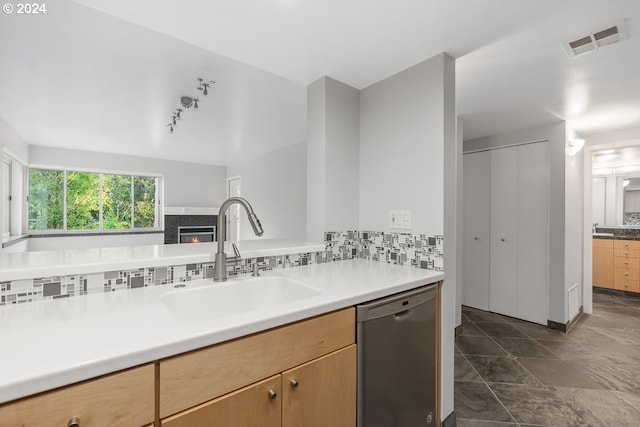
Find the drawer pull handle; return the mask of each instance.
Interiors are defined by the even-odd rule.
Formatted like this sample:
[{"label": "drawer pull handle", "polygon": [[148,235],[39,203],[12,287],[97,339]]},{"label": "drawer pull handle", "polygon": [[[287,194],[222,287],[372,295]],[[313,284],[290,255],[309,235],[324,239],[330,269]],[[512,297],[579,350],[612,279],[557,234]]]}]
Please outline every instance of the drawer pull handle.
[{"label": "drawer pull handle", "polygon": [[270,389],[269,392],[269,397],[272,401],[273,400],[277,398],[277,392],[276,392],[272,389]]},{"label": "drawer pull handle", "polygon": [[291,387],[295,389],[299,386],[299,384],[295,379],[291,379],[290,382]]},{"label": "drawer pull handle", "polygon": [[68,422],[67,427],[80,427],[80,421],[78,417],[72,417]]}]

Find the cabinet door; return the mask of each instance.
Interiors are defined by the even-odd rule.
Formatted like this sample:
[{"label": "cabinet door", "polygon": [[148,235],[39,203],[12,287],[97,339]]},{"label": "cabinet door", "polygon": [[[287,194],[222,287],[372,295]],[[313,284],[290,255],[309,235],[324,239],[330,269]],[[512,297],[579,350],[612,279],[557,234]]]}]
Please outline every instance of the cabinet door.
[{"label": "cabinet door", "polygon": [[537,143],[518,146],[518,180],[517,201],[518,205],[517,222],[518,226],[517,269],[517,318],[546,325],[548,317],[548,246],[549,224],[549,169],[548,142]]},{"label": "cabinet door", "polygon": [[280,427],[282,402],[281,391],[281,375],[277,375],[265,380],[180,413],[161,421],[161,427]]},{"label": "cabinet door", "polygon": [[494,312],[517,317],[518,237],[518,146],[491,150],[491,242],[489,310]]},{"label": "cabinet door", "polygon": [[464,164],[464,207],[463,282],[463,305],[483,310],[489,310],[489,276],[490,254],[491,182],[491,151],[486,151],[475,153],[465,154],[463,158]]},{"label": "cabinet door", "polygon": [[67,426],[70,419],[78,418],[81,426],[91,426],[126,427],[147,425],[154,420],[154,367],[152,363],[143,366],[98,378],[5,404],[0,405],[0,426],[27,426],[32,427]]},{"label": "cabinet door", "polygon": [[283,389],[283,398],[282,427],[325,427],[329,426],[344,427],[355,427],[356,423],[356,346],[352,345],[288,371],[282,373]]}]

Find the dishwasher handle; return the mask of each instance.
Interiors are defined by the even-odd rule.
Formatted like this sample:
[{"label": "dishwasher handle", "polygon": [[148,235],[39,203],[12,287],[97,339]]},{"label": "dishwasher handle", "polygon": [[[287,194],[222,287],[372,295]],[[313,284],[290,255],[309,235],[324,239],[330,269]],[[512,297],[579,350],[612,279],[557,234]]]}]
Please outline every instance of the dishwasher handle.
[{"label": "dishwasher handle", "polygon": [[362,322],[388,316],[394,315],[397,320],[401,320],[401,318],[411,314],[412,309],[436,298],[437,292],[437,285],[431,285],[414,290],[394,295],[357,306],[356,309],[356,322]]}]

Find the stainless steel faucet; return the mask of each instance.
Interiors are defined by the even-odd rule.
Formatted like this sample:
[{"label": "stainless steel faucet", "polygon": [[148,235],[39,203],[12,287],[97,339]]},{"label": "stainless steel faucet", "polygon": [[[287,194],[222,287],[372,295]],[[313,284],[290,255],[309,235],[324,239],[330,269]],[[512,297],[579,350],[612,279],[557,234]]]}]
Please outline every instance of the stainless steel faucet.
[{"label": "stainless steel faucet", "polygon": [[[224,250],[224,242],[226,234],[226,223],[224,217],[227,210],[232,204],[238,204],[243,206],[248,215],[248,219],[253,229],[254,233],[258,236],[263,236],[263,230],[260,221],[254,213],[252,208],[248,201],[240,197],[231,197],[222,203],[217,218],[217,228],[216,230],[218,238],[217,245],[217,252],[215,256],[214,275],[214,281],[223,281],[227,280],[226,260],[226,254]],[[235,257],[239,257],[238,251]]]}]

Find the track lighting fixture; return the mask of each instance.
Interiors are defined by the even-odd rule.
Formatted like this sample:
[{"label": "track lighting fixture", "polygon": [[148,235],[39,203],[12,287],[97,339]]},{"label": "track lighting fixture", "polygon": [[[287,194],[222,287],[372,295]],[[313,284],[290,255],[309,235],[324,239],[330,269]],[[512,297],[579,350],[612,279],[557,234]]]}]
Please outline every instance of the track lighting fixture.
[{"label": "track lighting fixture", "polygon": [[[177,125],[177,121],[182,119],[181,115],[183,111],[193,108],[194,110],[199,109],[199,105],[200,99],[196,96],[197,97],[184,96],[180,96],[180,104],[181,108],[176,109],[176,111],[172,113],[170,127],[170,132],[172,133],[174,129],[173,128]],[[196,88],[197,90],[202,92],[203,95],[208,95],[208,89],[216,82],[212,80],[206,81],[202,78],[198,78],[198,84]]]}]

